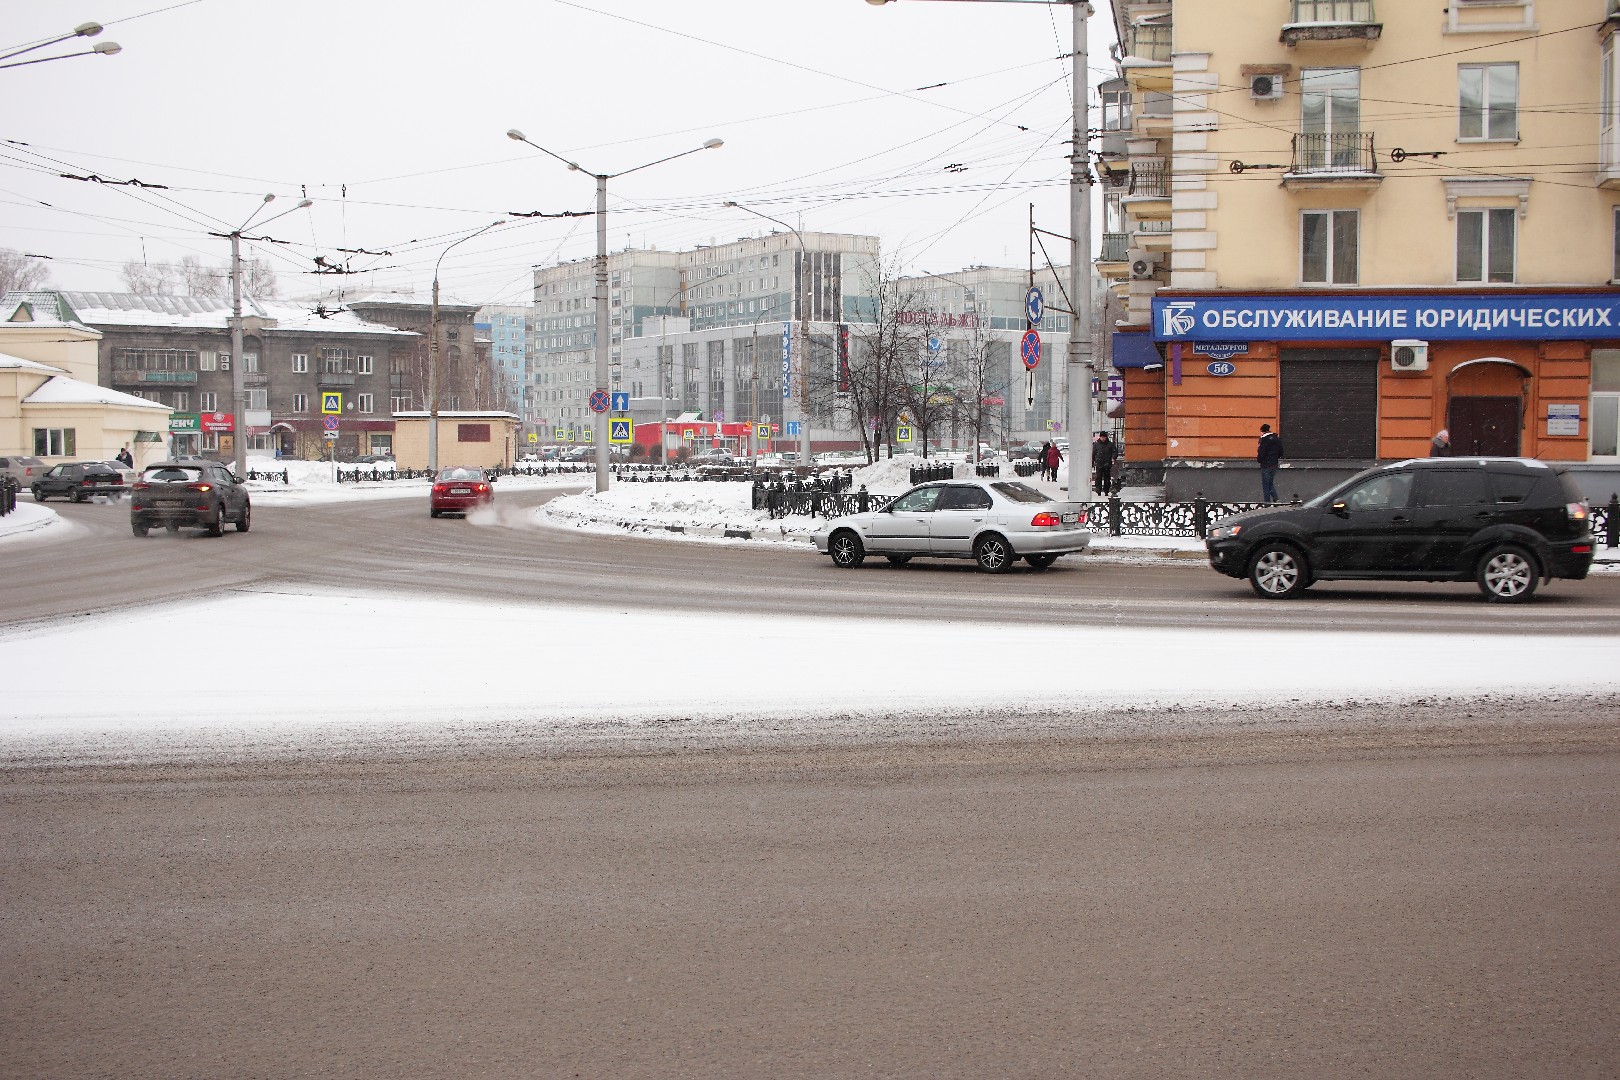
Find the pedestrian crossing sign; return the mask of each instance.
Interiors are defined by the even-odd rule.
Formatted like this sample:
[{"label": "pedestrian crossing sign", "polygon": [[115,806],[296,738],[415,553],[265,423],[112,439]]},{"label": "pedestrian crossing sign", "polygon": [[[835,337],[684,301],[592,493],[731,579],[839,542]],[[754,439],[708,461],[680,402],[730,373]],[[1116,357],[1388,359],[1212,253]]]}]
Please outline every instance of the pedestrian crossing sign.
[{"label": "pedestrian crossing sign", "polygon": [[554,442],[564,442],[571,441],[571,435],[568,429],[564,427],[556,427],[554,430]]},{"label": "pedestrian crossing sign", "polygon": [[609,443],[613,445],[624,445],[629,444],[633,441],[634,421],[627,418],[615,418],[609,420]]},{"label": "pedestrian crossing sign", "polygon": [[903,424],[897,426],[896,433],[896,442],[903,443],[909,443],[913,441],[913,428],[909,425]]},{"label": "pedestrian crossing sign", "polygon": [[342,392],[322,392],[322,413],[327,415],[342,414]]},{"label": "pedestrian crossing sign", "polygon": [[756,437],[761,440],[770,440],[772,437],[772,429],[770,424],[766,423],[759,423],[755,425],[756,431]]}]

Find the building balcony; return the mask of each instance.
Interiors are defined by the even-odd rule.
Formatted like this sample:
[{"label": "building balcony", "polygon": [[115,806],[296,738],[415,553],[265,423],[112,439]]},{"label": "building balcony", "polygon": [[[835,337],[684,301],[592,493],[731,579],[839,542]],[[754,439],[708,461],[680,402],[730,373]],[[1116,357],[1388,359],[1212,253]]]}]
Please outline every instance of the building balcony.
[{"label": "building balcony", "polygon": [[1101,264],[1118,264],[1120,274],[1110,274],[1107,269],[1099,266],[1099,271],[1106,276],[1122,276],[1126,272],[1127,254],[1130,247],[1130,234],[1122,232],[1104,232],[1102,236],[1102,242],[1097,262]]},{"label": "building balcony", "polygon": [[1171,90],[1173,81],[1172,52],[1172,27],[1166,23],[1134,26],[1120,64],[1121,72],[1135,89],[1166,91]]},{"label": "building balcony", "polygon": [[1153,251],[1168,250],[1172,242],[1173,232],[1171,220],[1165,219],[1137,221],[1130,235],[1131,246],[1141,249]]},{"label": "building balcony", "polygon": [[1363,40],[1369,49],[1381,35],[1382,26],[1376,19],[1373,0],[1291,0],[1290,20],[1282,29],[1280,41],[1291,48],[1324,44],[1335,45],[1357,40]]},{"label": "building balcony", "polygon": [[1324,187],[1376,187],[1384,179],[1378,170],[1372,132],[1328,132],[1324,133],[1299,133],[1292,137],[1293,149],[1291,166],[1283,178],[1284,185],[1292,191]]},{"label": "building balcony", "polygon": [[157,386],[195,385],[199,379],[196,371],[144,370],[121,368],[114,368],[112,372],[112,380],[115,384],[128,385]]},{"label": "building balcony", "polygon": [[319,372],[317,376],[317,384],[322,387],[331,387],[348,388],[356,385],[357,375],[352,372]]},{"label": "building balcony", "polygon": [[269,383],[269,377],[261,373],[243,373],[243,383],[244,387],[267,387]]}]

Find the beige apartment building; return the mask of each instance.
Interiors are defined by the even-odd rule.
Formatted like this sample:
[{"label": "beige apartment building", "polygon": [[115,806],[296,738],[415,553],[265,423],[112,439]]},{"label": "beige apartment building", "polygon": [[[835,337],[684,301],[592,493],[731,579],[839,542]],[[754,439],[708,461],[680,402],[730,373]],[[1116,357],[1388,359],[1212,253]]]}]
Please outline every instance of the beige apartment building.
[{"label": "beige apartment building", "polygon": [[1620,3],[1613,0],[1114,0],[1119,77],[1103,86],[1102,186],[1105,239],[1099,266],[1128,312],[1113,338],[1114,363],[1126,376],[1126,462],[1139,474],[1163,471],[1168,496],[1254,497],[1254,442],[1262,422],[1281,432],[1291,467],[1282,493],[1309,495],[1350,471],[1378,461],[1425,455],[1442,427],[1459,453],[1521,455],[1574,463],[1589,497],[1606,500],[1620,473],[1620,116],[1615,55]]}]

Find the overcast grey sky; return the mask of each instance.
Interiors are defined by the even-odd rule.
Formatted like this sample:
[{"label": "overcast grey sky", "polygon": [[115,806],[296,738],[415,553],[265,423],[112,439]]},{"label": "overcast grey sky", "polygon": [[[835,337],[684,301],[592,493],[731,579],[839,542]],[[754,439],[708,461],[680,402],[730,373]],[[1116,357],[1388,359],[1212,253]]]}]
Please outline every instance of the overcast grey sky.
[{"label": "overcast grey sky", "polygon": [[[1030,203],[1041,228],[1067,232],[1070,8],[1037,4],[904,0],[879,8],[858,0],[190,0],[0,0],[0,51],[10,51],[92,19],[107,25],[103,35],[28,54],[23,60],[115,40],[123,52],[0,70],[9,106],[0,139],[0,246],[48,256],[56,288],[120,290],[126,260],[228,259],[228,241],[207,235],[239,227],[271,192],[260,221],[309,196],[316,204],[271,223],[265,233],[286,244],[252,246],[278,269],[283,296],[339,285],[425,289],[447,244],[513,211],[592,211],[594,181],[504,134],[510,128],[592,172],[617,173],[721,137],[726,144],[610,182],[609,244],[682,248],[769,231],[768,223],[722,204],[731,198],[805,229],[876,234],[905,270],[945,273],[973,264],[1025,266]],[[514,222],[457,246],[439,272],[444,292],[473,302],[526,302],[531,266],[593,255],[595,226],[589,218]],[[1110,72],[1111,12],[1103,2],[1090,22],[1091,84]],[[316,255],[367,273],[346,278],[310,276]],[[60,174],[165,185],[166,190],[62,178]]]}]

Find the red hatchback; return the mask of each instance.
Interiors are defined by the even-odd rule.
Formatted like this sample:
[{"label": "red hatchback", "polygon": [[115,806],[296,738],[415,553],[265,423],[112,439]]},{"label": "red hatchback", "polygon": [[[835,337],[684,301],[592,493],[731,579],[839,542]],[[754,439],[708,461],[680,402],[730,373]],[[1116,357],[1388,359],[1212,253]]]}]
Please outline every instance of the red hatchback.
[{"label": "red hatchback", "polygon": [[459,466],[448,466],[440,469],[432,486],[430,498],[430,515],[435,518],[444,513],[465,513],[471,509],[493,503],[493,479],[482,468]]}]

